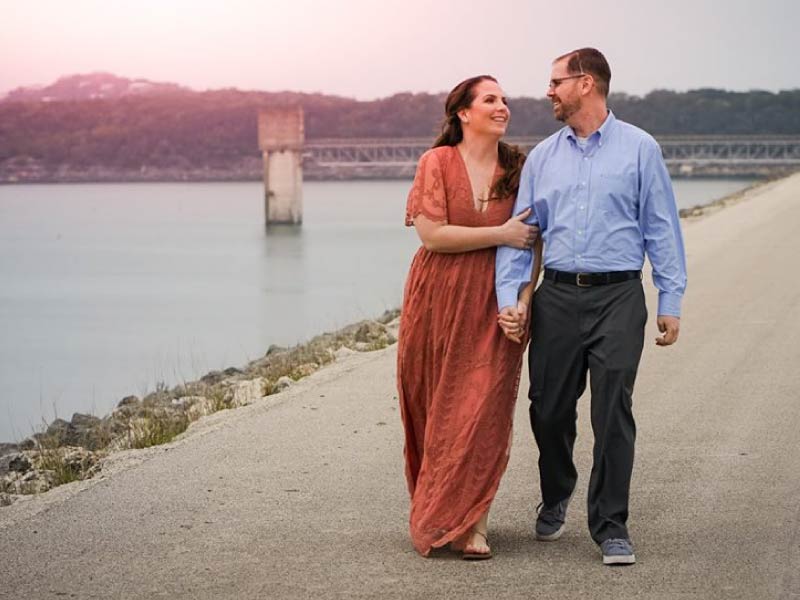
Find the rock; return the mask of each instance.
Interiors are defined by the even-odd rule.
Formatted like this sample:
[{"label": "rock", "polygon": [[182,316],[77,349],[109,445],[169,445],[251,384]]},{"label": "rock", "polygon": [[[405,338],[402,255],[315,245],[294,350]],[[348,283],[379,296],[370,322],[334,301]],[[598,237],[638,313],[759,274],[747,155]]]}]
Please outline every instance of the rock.
[{"label": "rock", "polygon": [[0,443],[0,457],[18,452],[20,449],[18,444],[10,443]]},{"label": "rock", "polygon": [[260,399],[264,396],[264,381],[261,377],[250,380],[237,382],[232,389],[232,395],[230,403],[230,407],[238,407],[247,405]]},{"label": "rock", "polygon": [[293,380],[287,376],[282,376],[277,381],[274,386],[274,392],[279,392],[285,390],[293,384]]},{"label": "rock", "polygon": [[13,464],[9,473],[0,478],[0,492],[7,494],[36,494],[44,492],[62,483],[76,479],[83,479],[93,476],[100,468],[99,455],[82,447],[59,447],[41,451],[33,450],[24,454],[14,455],[19,464]]},{"label": "rock", "polygon": [[10,506],[10,505],[17,500],[16,496],[4,493],[0,493],[0,507]]},{"label": "rock", "polygon": [[0,457],[0,478],[1,478],[8,474],[11,470],[9,464],[13,456],[14,455],[6,455]]},{"label": "rock", "polygon": [[188,406],[185,413],[190,422],[195,421],[201,417],[213,413],[214,409],[212,401],[208,398],[202,397],[200,401],[195,402]]},{"label": "rock", "polygon": [[15,482],[15,493],[20,494],[36,494],[45,492],[53,487],[54,479],[54,474],[50,471],[31,471]]},{"label": "rock", "polygon": [[368,343],[380,338],[381,335],[385,333],[385,326],[375,321],[364,321],[358,328],[355,333],[354,338],[356,342]]},{"label": "rock", "polygon": [[335,359],[340,359],[351,355],[356,354],[356,351],[352,349],[345,346],[342,346],[334,352]]},{"label": "rock", "polygon": [[400,313],[400,309],[391,309],[384,312],[382,316],[377,319],[378,322],[387,325],[399,319]]},{"label": "rock", "polygon": [[81,446],[92,450],[96,450],[103,447],[108,444],[110,436],[105,423],[102,419],[92,415],[75,413],[71,419],[70,426],[67,437],[64,442],[65,445],[76,446]]},{"label": "rock", "polygon": [[224,373],[219,371],[212,371],[201,377],[200,381],[210,386],[215,385],[223,381],[226,377]]},{"label": "rock", "polygon": [[291,376],[295,381],[307,376],[313,373],[319,369],[319,365],[315,363],[307,363],[300,365],[293,370]]},{"label": "rock", "polygon": [[29,458],[25,454],[19,453],[11,456],[8,462],[8,470],[20,473],[26,473],[32,468],[32,464]]},{"label": "rock", "polygon": [[29,451],[34,450],[38,448],[44,443],[48,442],[48,435],[45,433],[36,433],[22,441],[19,445],[20,450],[25,451]]},{"label": "rock", "polygon": [[70,422],[59,419],[55,419],[48,427],[45,433],[32,436],[34,440],[32,450],[42,445],[46,447],[61,446],[82,446],[93,450],[106,446],[110,438],[105,422],[99,418],[90,414],[75,413]]},{"label": "rock", "polygon": [[11,462],[16,460],[17,454],[8,454],[10,455],[0,456],[0,479],[9,473],[17,471],[11,468]]},{"label": "rock", "polygon": [[70,426],[70,423],[57,417],[48,427],[45,434],[50,437],[57,444],[61,444],[63,440],[67,437]]},{"label": "rock", "polygon": [[67,447],[62,449],[62,460],[65,467],[69,469],[74,473],[82,477],[99,462],[96,454],[81,447]]},{"label": "rock", "polygon": [[48,490],[52,487],[53,477],[49,471],[41,471],[32,470],[24,474],[12,473],[0,480],[0,484],[6,494],[14,494],[19,495],[40,493]]},{"label": "rock", "polygon": [[142,405],[151,408],[162,408],[167,407],[171,404],[172,396],[167,392],[163,390],[159,390],[149,394],[142,399]]},{"label": "rock", "polygon": [[37,443],[33,436],[20,442],[18,446],[20,450],[31,450],[35,448]]},{"label": "rock", "polygon": [[287,348],[272,344],[274,345],[270,345],[266,353],[265,352],[265,356],[270,356],[270,355],[287,351]]},{"label": "rock", "polygon": [[112,420],[112,429],[114,429],[113,425],[114,425],[113,421],[129,419],[131,416],[136,414],[141,408],[141,402],[136,404],[127,404],[119,406],[113,410],[109,418]]},{"label": "rock", "polygon": [[373,350],[385,347],[396,342],[396,338],[391,333],[384,324],[373,321],[364,321],[358,325],[354,335],[354,348],[359,351]]},{"label": "rock", "polygon": [[137,396],[125,396],[117,405],[117,406],[106,419],[106,425],[113,434],[117,434],[128,428],[127,422],[142,408],[142,402]]},{"label": "rock", "polygon": [[127,396],[120,400],[117,406],[119,408],[127,406],[136,405],[140,404],[140,400],[137,396],[133,395],[131,396]]},{"label": "rock", "polygon": [[228,377],[232,377],[234,376],[244,374],[242,373],[244,372],[237,368],[233,367],[230,367],[226,369],[222,372]]},{"label": "rock", "polygon": [[101,423],[101,419],[93,415],[78,413],[74,413],[70,422],[71,426],[79,431],[89,429],[97,426]]},{"label": "rock", "polygon": [[204,396],[184,396],[172,400],[172,406],[181,409],[185,410],[194,405],[205,400]]}]

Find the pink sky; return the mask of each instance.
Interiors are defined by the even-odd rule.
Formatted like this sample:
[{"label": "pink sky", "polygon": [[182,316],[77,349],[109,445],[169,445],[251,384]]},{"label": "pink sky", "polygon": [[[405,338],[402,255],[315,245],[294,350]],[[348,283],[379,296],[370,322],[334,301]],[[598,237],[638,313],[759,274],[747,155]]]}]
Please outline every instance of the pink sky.
[{"label": "pink sky", "polygon": [[794,57],[794,27],[800,20],[800,3],[783,0],[671,1],[640,0],[547,2],[518,0],[339,0],[228,0],[224,2],[199,0],[26,0],[0,0],[0,94],[18,86],[51,83],[62,75],[102,71],[124,76],[179,83],[197,89],[236,87],[242,89],[316,91],[368,99],[405,91],[444,91],[464,77],[484,72],[496,75],[509,95],[543,96],[552,57],[579,46],[592,45],[602,49],[612,66],[612,90],[641,94],[658,87],[681,90],[700,87],[774,90],[800,87],[800,79]]}]

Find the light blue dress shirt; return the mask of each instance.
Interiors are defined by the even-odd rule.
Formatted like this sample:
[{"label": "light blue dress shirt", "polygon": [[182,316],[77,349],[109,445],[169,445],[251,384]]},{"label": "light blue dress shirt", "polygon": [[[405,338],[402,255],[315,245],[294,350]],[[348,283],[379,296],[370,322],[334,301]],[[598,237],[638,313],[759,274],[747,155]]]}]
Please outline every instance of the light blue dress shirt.
[{"label": "light blue dress shirt", "polygon": [[[680,316],[681,301],[687,281],[684,249],[678,214],[670,178],[659,146],[655,139],[641,129],[619,120],[610,112],[603,125],[588,138],[585,148],[581,148],[572,129],[567,126],[540,143],[529,154],[523,169],[514,214],[532,206],[533,212],[526,222],[539,225],[544,243],[544,267],[573,273],[641,270],[646,252],[653,268],[653,281],[659,292],[658,315]],[[532,255],[530,251],[503,246],[498,248],[496,259],[496,290],[499,308],[516,305],[520,289],[531,280]]]}]

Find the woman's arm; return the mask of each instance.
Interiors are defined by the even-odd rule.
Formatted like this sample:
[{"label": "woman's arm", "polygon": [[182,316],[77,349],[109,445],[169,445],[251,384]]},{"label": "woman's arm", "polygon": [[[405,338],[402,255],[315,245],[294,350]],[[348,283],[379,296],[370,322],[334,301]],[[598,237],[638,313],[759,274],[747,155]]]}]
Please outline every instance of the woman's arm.
[{"label": "woman's arm", "polygon": [[430,251],[442,253],[458,253],[505,245],[521,249],[530,248],[536,239],[538,228],[525,224],[524,220],[530,215],[530,209],[526,209],[519,215],[512,217],[501,226],[473,227],[451,225],[432,221],[421,214],[414,218],[414,226],[425,248]]}]

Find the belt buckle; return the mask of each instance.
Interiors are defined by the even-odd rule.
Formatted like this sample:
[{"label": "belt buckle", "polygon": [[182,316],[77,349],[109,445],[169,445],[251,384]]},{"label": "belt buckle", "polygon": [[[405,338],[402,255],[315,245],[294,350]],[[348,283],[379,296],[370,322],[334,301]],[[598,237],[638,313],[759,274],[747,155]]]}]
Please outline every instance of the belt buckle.
[{"label": "belt buckle", "polygon": [[584,276],[588,277],[590,275],[587,273],[577,273],[576,276],[576,285],[579,287],[591,287],[591,283],[581,283],[581,277]]}]

